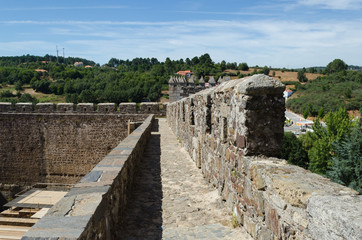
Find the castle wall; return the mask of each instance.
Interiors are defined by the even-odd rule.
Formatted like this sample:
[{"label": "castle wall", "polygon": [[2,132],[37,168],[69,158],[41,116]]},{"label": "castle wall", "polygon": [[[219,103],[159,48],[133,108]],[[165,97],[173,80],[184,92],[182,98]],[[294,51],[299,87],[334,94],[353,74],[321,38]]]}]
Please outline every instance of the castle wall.
[{"label": "castle wall", "polygon": [[283,134],[284,112],[283,85],[277,81],[263,75],[255,75],[251,77],[222,83],[217,87],[208,89],[168,105],[167,116],[170,126],[192,158],[197,166],[201,168],[205,177],[213,186],[217,188],[224,202],[238,221],[249,233],[254,239],[362,239],[362,217],[359,213],[362,206],[362,198],[356,191],[332,182],[327,179],[296,166],[290,165],[283,159],[274,158],[279,156]]},{"label": "castle wall", "polygon": [[0,111],[0,183],[7,184],[30,185],[40,182],[63,183],[75,183],[90,171],[93,167],[128,135],[128,121],[135,122],[142,122],[149,114],[114,114],[115,104],[102,104],[98,106],[98,112],[94,111],[93,104],[81,107],[83,112],[66,111],[68,108],[74,111],[74,106],[59,104],[59,112],[53,104],[41,104],[34,110],[31,104],[17,104],[15,109],[8,108],[6,104],[1,104]]},{"label": "castle wall", "polygon": [[46,215],[42,218],[24,235],[22,239],[32,240],[34,239],[117,239],[117,228],[123,220],[127,204],[130,200],[133,187],[135,173],[150,135],[153,121],[153,115],[151,115],[133,132],[119,144],[66,194],[64,198],[51,208]]}]

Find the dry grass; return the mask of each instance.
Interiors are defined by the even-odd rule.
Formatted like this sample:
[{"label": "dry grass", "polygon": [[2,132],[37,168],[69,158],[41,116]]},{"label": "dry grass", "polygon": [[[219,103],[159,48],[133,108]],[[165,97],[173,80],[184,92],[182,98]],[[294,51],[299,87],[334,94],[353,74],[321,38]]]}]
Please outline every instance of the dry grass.
[{"label": "dry grass", "polygon": [[[297,76],[298,73],[296,72],[290,72],[284,71],[284,72],[277,70],[275,72],[275,76],[274,78],[283,82],[284,81],[298,81]],[[248,71],[230,70],[226,70],[223,72],[237,73],[238,71],[243,74],[248,74],[253,72],[254,70],[254,68],[249,68],[249,70]],[[313,80],[317,78],[319,76],[323,76],[322,74],[312,73],[306,73],[306,78],[307,76],[308,80]],[[269,76],[272,76],[274,70],[270,70]],[[263,69],[261,68],[257,68],[257,71]]]}]

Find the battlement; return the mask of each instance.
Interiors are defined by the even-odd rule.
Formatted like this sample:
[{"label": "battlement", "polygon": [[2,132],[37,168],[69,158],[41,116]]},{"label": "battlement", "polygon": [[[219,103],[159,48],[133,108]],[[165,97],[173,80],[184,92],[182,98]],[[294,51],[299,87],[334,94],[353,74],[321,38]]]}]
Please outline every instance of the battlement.
[{"label": "battlement", "polygon": [[166,116],[167,103],[149,102],[140,103],[140,107],[141,108],[137,109],[137,103],[120,103],[118,106],[114,103],[100,103],[96,105],[92,103],[81,103],[77,104],[69,103],[60,103],[56,104],[52,103],[39,103],[35,105],[31,103],[17,103],[14,105],[11,103],[4,102],[0,102],[0,113],[65,113],[100,114],[153,114],[157,116]]},{"label": "battlement", "polygon": [[362,218],[360,212],[362,205],[362,197],[354,190],[332,182],[328,179],[296,166],[288,164],[285,160],[274,158],[279,156],[283,135],[284,114],[285,108],[282,94],[284,87],[281,83],[265,75],[254,75],[254,76],[223,83],[217,87],[205,90],[168,105],[167,118],[170,126],[198,167],[202,169],[204,176],[213,186],[217,188],[226,206],[238,221],[254,239],[362,239]]}]

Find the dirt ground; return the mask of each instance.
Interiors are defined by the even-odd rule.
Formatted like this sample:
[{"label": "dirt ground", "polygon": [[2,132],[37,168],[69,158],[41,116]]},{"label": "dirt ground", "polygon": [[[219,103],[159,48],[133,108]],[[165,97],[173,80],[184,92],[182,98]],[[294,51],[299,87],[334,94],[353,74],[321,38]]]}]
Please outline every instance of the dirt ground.
[{"label": "dirt ground", "polygon": [[[283,82],[284,81],[298,81],[297,76],[298,73],[296,72],[290,72],[284,71],[284,72],[277,70],[275,72],[275,76],[274,78]],[[323,76],[322,74],[312,73],[306,73],[306,78],[307,76],[308,80],[313,80],[317,78],[319,76]],[[249,70],[247,71],[240,71],[240,73],[244,74],[248,74],[253,72],[254,70],[254,68],[249,68]],[[225,72],[231,72],[235,73],[239,71],[237,70],[225,70]],[[270,70],[269,76],[272,76],[274,70]],[[261,70],[261,68],[256,69],[259,70]],[[279,77],[280,75],[280,79]]]}]

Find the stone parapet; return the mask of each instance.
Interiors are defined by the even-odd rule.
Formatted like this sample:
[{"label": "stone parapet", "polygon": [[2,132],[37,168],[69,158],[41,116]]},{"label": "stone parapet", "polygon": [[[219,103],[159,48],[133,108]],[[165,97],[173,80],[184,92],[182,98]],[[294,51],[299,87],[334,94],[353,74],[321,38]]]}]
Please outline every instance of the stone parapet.
[{"label": "stone parapet", "polygon": [[39,240],[44,239],[116,239],[117,226],[122,223],[126,205],[130,198],[133,187],[135,173],[151,131],[151,126],[154,118],[152,114],[145,120],[143,124],[134,131],[116,147],[68,192],[63,199],[53,206],[45,216],[41,219],[21,238],[25,240],[35,239]]},{"label": "stone parapet", "polygon": [[0,183],[12,183],[27,186],[40,182],[73,184],[85,175],[105,156],[121,141],[128,136],[128,122],[142,122],[150,115],[134,114],[97,114],[63,113],[29,113],[7,112],[0,114]]},{"label": "stone parapet", "polygon": [[92,103],[81,103],[77,104],[77,111],[81,113],[90,113],[94,112],[95,108],[94,109],[94,104]]},{"label": "stone parapet", "polygon": [[11,103],[9,102],[0,102],[0,112],[9,112],[13,110],[13,107]]},{"label": "stone parapet", "polygon": [[217,87],[204,90],[174,103],[170,103],[167,108],[167,117],[169,125],[209,182],[218,189],[222,199],[238,221],[249,233],[254,239],[362,239],[362,215],[360,211],[362,200],[361,196],[353,190],[332,182],[327,179],[296,166],[290,165],[284,160],[278,159],[280,152],[283,135],[284,114],[285,108],[282,94],[284,87],[281,83],[265,75],[256,75],[246,78],[224,82]]},{"label": "stone parapet", "polygon": [[18,112],[27,113],[32,112],[34,111],[34,107],[32,103],[16,103],[15,106],[15,110]]},{"label": "stone parapet", "polygon": [[137,104],[135,103],[120,103],[119,105],[119,109],[120,113],[130,113],[132,114],[137,112]]},{"label": "stone parapet", "polygon": [[56,108],[56,104],[52,103],[39,103],[37,104],[36,105],[36,111],[40,113],[50,113],[55,112]]},{"label": "stone parapet", "polygon": [[99,103],[97,107],[98,107],[98,112],[101,113],[114,113],[117,109],[117,105],[114,103]]},{"label": "stone parapet", "polygon": [[118,110],[116,103],[99,103],[96,111],[94,103],[80,103],[76,104],[70,103],[39,103],[34,106],[32,103],[19,103],[15,104],[15,106],[11,103],[4,102],[0,102],[0,113],[11,113],[15,112],[20,113],[67,113],[96,114],[153,114],[159,117],[163,117],[166,116],[167,103],[150,102],[144,103],[140,103],[140,110],[137,109],[137,103],[120,103]]},{"label": "stone parapet", "polygon": [[58,103],[57,106],[57,112],[60,112],[71,113],[75,111],[75,104],[71,103]]}]

